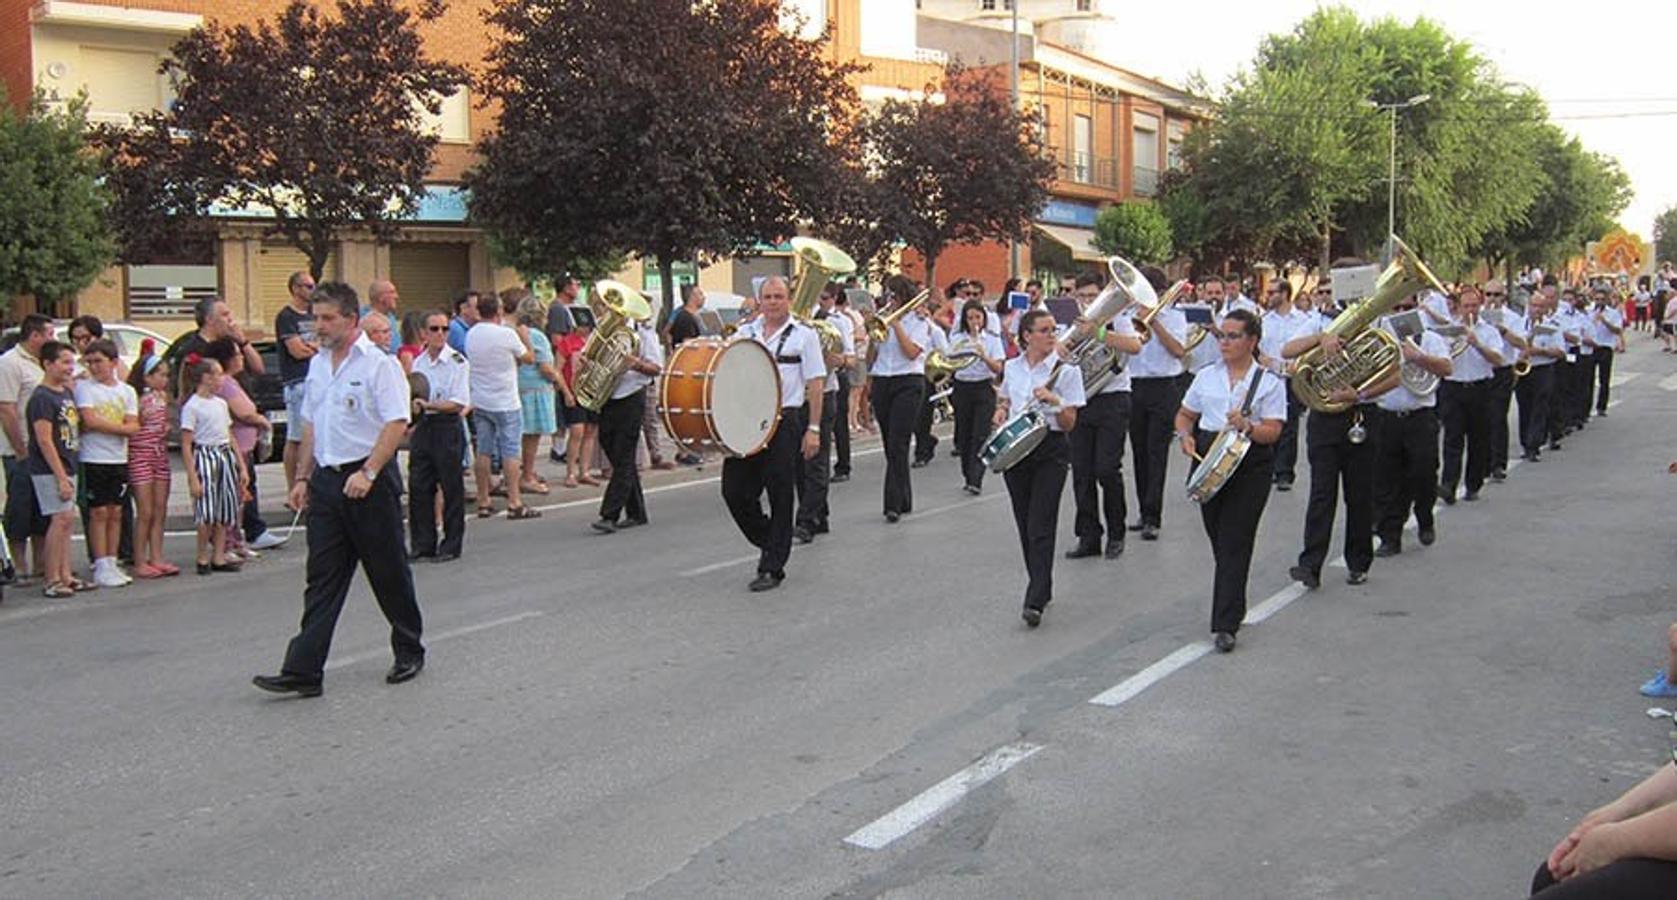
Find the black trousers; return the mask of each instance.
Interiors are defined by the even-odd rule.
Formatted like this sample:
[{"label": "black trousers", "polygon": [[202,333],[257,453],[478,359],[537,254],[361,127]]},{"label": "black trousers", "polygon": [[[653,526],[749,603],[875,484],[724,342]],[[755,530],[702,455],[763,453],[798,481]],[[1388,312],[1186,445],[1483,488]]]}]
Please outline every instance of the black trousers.
[{"label": "black trousers", "polygon": [[1515,381],[1511,365],[1494,369],[1491,390],[1491,402],[1490,468],[1492,472],[1506,472],[1508,464],[1510,435],[1509,416]]},{"label": "black trousers", "polygon": [[929,398],[933,392],[930,380],[922,379],[922,394],[917,412],[914,435],[914,459],[922,463],[929,462],[934,458],[938,438],[932,433],[934,407]]},{"label": "black trousers", "polygon": [[[1210,541],[1214,559],[1213,598],[1210,628],[1212,632],[1237,633],[1247,611],[1247,586],[1257,529],[1270,492],[1274,468],[1273,447],[1253,443],[1239,466],[1214,497],[1200,505],[1203,525]],[[1196,429],[1196,447],[1202,455],[1207,452],[1218,435],[1203,429]]]},{"label": "black trousers", "polygon": [[1141,522],[1159,527],[1162,523],[1163,493],[1176,414],[1179,409],[1182,393],[1181,381],[1174,377],[1134,377],[1132,381],[1129,433],[1135,475],[1137,500]]},{"label": "black trousers", "polygon": [[1492,411],[1492,379],[1487,379],[1473,383],[1442,381],[1438,391],[1438,402],[1444,428],[1442,470],[1439,476],[1439,485],[1452,493],[1463,477],[1463,459],[1465,450],[1465,488],[1473,493],[1480,490],[1489,472]]},{"label": "black trousers", "polygon": [[1567,430],[1576,424],[1577,395],[1578,391],[1578,371],[1580,363],[1563,359],[1555,367],[1557,371],[1555,387],[1551,394],[1550,411],[1550,440],[1559,440]]},{"label": "black trousers", "polygon": [[260,514],[257,481],[257,457],[259,448],[249,453],[241,455],[248,479],[250,498],[242,504],[241,515],[241,529],[246,543],[252,541],[268,530],[268,526]]},{"label": "black trousers", "polygon": [[[745,458],[730,457],[724,460],[721,481],[722,496],[743,536],[761,550],[758,572],[782,576],[792,546],[794,522],[794,498],[802,440],[807,428],[807,408],[783,408],[781,419],[767,446],[757,454]],[[769,513],[765,516],[760,499],[766,490],[769,502]]]},{"label": "black trousers", "polygon": [[409,564],[400,541],[390,539],[402,530],[401,479],[394,466],[384,466],[367,497],[353,501],[342,493],[346,480],[362,466],[358,461],[335,469],[317,465],[309,480],[306,580],[301,628],[288,647],[281,673],[316,682],[321,679],[335,628],[358,563],[366,575],[376,600],[392,629],[391,642],[396,661],[422,660],[425,652],[421,640],[422,623]]},{"label": "black trousers", "polygon": [[840,370],[837,395],[833,402],[834,414],[833,442],[835,454],[832,474],[848,476],[851,471],[850,398],[852,385],[849,370]]},{"label": "black trousers", "polygon": [[1541,900],[1664,900],[1677,895],[1677,862],[1644,858],[1629,858],[1620,860],[1587,873],[1558,883],[1548,869],[1547,861],[1540,863],[1531,885],[1532,897]]},{"label": "black trousers", "polygon": [[1607,347],[1598,347],[1595,352],[1594,361],[1595,379],[1598,385],[1596,390],[1595,409],[1597,413],[1605,413],[1610,401],[1610,394],[1612,371],[1615,352],[1613,348]]},{"label": "black trousers", "polygon": [[1430,528],[1434,525],[1433,512],[1437,494],[1439,459],[1439,422],[1434,408],[1422,408],[1404,413],[1381,410],[1375,416],[1376,427],[1372,431],[1376,449],[1374,480],[1375,533],[1384,544],[1400,545],[1404,526],[1413,510],[1419,527]]},{"label": "black trousers", "polygon": [[[1343,485],[1346,517],[1344,531],[1344,553],[1348,569],[1365,573],[1372,565],[1373,484],[1374,450],[1372,443],[1352,444],[1348,435],[1355,416],[1354,411],[1326,414],[1312,410],[1308,416],[1307,453],[1311,471],[1311,483],[1304,530],[1304,546],[1298,560],[1299,565],[1318,575],[1327,559],[1340,490]],[[1370,405],[1356,407],[1363,412],[1365,428],[1369,427]]]},{"label": "black trousers", "polygon": [[[464,478],[461,462],[465,440],[458,414],[426,414],[415,428],[409,443],[409,533],[412,553],[423,555],[457,555],[462,552],[465,526]],[[443,499],[443,537],[439,545],[433,498],[440,488]]]},{"label": "black trousers", "polygon": [[872,383],[871,400],[875,421],[880,429],[886,464],[883,488],[883,512],[905,514],[912,511],[912,490],[909,460],[909,445],[924,398],[925,380],[920,374],[875,377]]},{"label": "black trousers", "polygon": [[1306,408],[1303,402],[1296,397],[1290,389],[1290,379],[1288,379],[1286,395],[1287,399],[1287,418],[1280,437],[1274,447],[1273,451],[1274,467],[1273,478],[1276,483],[1292,484],[1295,480],[1298,440],[1304,412]]},{"label": "black trousers", "polygon": [[1067,437],[1062,433],[1051,431],[1031,454],[1004,473],[1028,578],[1024,602],[1024,608],[1043,610],[1052,599],[1052,574],[1059,507],[1066,477],[1069,452]]},{"label": "black trousers", "polygon": [[601,408],[597,437],[612,469],[611,477],[603,495],[600,510],[600,519],[616,522],[620,514],[627,520],[644,522],[648,517],[636,462],[636,450],[642,428],[646,393],[644,389],[622,398],[609,400]]},{"label": "black trousers", "polygon": [[[824,393],[820,426],[820,449],[813,459],[804,459],[800,449],[794,456],[799,472],[796,482],[797,498],[796,524],[812,531],[823,532],[828,530],[829,510],[828,492],[831,473],[830,463],[836,416],[836,396],[839,390]],[[803,410],[805,418],[807,431],[807,410]]]},{"label": "black trousers", "polygon": [[1078,415],[1076,425],[1069,435],[1074,500],[1076,509],[1074,532],[1081,547],[1098,547],[1107,534],[1115,544],[1124,542],[1127,511],[1122,474],[1122,462],[1130,415],[1131,397],[1130,392],[1117,391],[1090,397]]},{"label": "black trousers", "polygon": [[991,381],[965,381],[955,380],[951,400],[955,415],[954,442],[959,449],[964,483],[981,488],[986,467],[978,460],[989,435],[996,406],[996,390]]},{"label": "black trousers", "polygon": [[1517,381],[1515,390],[1519,405],[1518,414],[1521,444],[1526,453],[1534,454],[1540,451],[1552,433],[1550,419],[1556,373],[1559,368],[1558,364],[1545,365],[1534,365],[1526,375]]}]

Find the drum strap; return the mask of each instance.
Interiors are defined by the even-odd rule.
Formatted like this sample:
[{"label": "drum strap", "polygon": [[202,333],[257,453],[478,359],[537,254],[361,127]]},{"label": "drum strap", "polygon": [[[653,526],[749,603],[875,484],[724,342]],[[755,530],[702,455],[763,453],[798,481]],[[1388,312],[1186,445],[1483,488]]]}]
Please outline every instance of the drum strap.
[{"label": "drum strap", "polygon": [[1254,375],[1247,391],[1240,411],[1242,418],[1249,417],[1256,391],[1265,372],[1263,368],[1256,365],[1254,360]]},{"label": "drum strap", "polygon": [[783,354],[785,344],[796,327],[796,322],[789,320],[782,331],[774,352],[775,358],[778,364],[799,365],[802,361],[801,354],[796,357],[788,357]]}]

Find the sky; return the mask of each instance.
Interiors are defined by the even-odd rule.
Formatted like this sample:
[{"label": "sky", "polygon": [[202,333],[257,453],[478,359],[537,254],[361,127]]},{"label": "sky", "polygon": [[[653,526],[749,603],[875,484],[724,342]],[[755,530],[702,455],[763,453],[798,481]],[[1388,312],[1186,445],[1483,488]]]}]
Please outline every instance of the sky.
[{"label": "sky", "polygon": [[[1548,103],[1551,120],[1579,137],[1587,149],[1617,158],[1631,179],[1635,195],[1619,222],[1651,242],[1653,218],[1677,200],[1677,57],[1671,46],[1677,38],[1677,1],[1627,0],[1603,6],[1497,0],[1405,0],[1347,0],[1344,4],[1366,20],[1392,16],[1406,22],[1422,16],[1441,23],[1453,36],[1470,41],[1508,80],[1532,86]],[[1125,33],[1146,36],[1126,43],[1115,64],[1180,85],[1196,69],[1215,87],[1239,69],[1249,67],[1263,35],[1288,31],[1322,4],[1300,0],[1189,0],[1183,3],[1108,2],[1103,7]]]}]

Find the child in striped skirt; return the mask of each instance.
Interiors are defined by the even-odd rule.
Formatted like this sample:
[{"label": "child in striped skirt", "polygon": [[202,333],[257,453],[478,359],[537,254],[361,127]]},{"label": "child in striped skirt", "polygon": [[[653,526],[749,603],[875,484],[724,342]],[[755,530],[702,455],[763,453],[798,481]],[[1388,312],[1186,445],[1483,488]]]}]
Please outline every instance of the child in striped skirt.
[{"label": "child in striped skirt", "polygon": [[180,419],[182,455],[194,504],[194,516],[197,527],[197,573],[202,574],[239,571],[240,565],[227,559],[227,541],[230,528],[237,521],[245,487],[245,469],[230,441],[231,415],[227,401],[217,395],[224,375],[220,365],[214,360],[189,354],[186,360],[186,386],[193,393],[181,408]]}]

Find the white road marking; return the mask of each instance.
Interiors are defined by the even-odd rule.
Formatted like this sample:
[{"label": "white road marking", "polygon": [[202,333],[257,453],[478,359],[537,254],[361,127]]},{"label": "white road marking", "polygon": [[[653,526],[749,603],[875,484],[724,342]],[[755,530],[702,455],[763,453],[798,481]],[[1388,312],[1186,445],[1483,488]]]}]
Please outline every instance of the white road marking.
[{"label": "white road marking", "polygon": [[845,838],[843,843],[863,849],[879,850],[905,836],[951,807],[973,790],[994,779],[1042,749],[1041,745],[1020,742],[995,749],[977,761]]},{"label": "white road marking", "polygon": [[[654,494],[703,485],[716,484],[721,480],[719,475],[659,486],[643,490],[643,494]],[[533,506],[531,508],[545,512],[600,504],[600,496],[553,504]],[[873,447],[853,452],[852,457],[868,456],[883,453],[882,447]],[[496,514],[496,518],[504,518],[507,514],[503,511]],[[720,466],[720,461],[715,464]]]},{"label": "white road marking", "polygon": [[1210,642],[1200,641],[1183,646],[1135,675],[1094,697],[1089,702],[1096,705],[1115,707],[1131,699],[1156,683],[1208,654],[1212,649]]},{"label": "white road marking", "polygon": [[[530,610],[501,618],[426,635],[422,637],[427,646],[443,641],[518,622],[545,615],[544,611]],[[330,662],[324,667],[326,671],[332,671],[374,659],[388,658],[389,648],[346,656]]]},{"label": "white road marking", "polygon": [[1617,372],[1611,377],[1610,384],[1611,387],[1618,387],[1635,380],[1643,374],[1639,372]]},{"label": "white road marking", "polygon": [[1302,583],[1294,582],[1249,610],[1244,620],[1244,624],[1249,625],[1259,624],[1280,611],[1292,602],[1305,594],[1307,589]]},{"label": "white road marking", "polygon": [[1677,391],[1677,374],[1673,374],[1667,376],[1660,381],[1657,385],[1662,389],[1668,391]]}]

